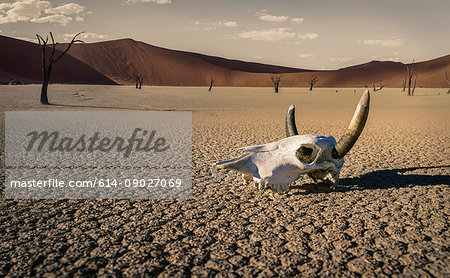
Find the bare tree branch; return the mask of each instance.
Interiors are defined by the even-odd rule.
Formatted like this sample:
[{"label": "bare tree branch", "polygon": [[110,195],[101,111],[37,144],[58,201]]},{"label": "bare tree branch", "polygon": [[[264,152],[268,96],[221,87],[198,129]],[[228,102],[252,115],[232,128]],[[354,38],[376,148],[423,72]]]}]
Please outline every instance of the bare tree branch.
[{"label": "bare tree branch", "polygon": [[315,84],[316,83],[318,82],[318,78],[315,74],[314,76],[312,76],[310,80],[308,82],[309,86],[310,84],[310,89],[308,90],[312,91],[313,87]]},{"label": "bare tree branch", "polygon": [[281,79],[282,75],[271,75],[270,77],[274,87],[275,91],[275,93],[278,93],[279,89],[279,84],[281,81]]},{"label": "bare tree branch", "polygon": [[47,44],[48,40],[48,36],[47,35],[47,40],[44,40],[43,37],[37,34],[36,35],[38,39],[39,45]]},{"label": "bare tree branch", "polygon": [[384,84],[383,86],[381,79],[379,82],[380,83],[380,87],[378,88],[376,88],[376,86],[372,80],[373,92],[374,90],[374,92],[382,90],[384,88]]},{"label": "bare tree branch", "polygon": [[[80,35],[86,32],[83,31],[78,33],[73,37],[71,41],[67,47],[54,61],[55,62],[56,62],[62,58],[69,50],[71,46],[75,43],[84,43],[84,41],[75,39]],[[50,31],[50,35],[51,35],[53,39],[53,36],[51,32]]]},{"label": "bare tree branch", "polygon": [[50,57],[49,64],[50,64],[54,63],[53,59],[55,51],[56,51],[56,46],[52,32],[50,32],[50,36],[52,41],[52,51]]}]

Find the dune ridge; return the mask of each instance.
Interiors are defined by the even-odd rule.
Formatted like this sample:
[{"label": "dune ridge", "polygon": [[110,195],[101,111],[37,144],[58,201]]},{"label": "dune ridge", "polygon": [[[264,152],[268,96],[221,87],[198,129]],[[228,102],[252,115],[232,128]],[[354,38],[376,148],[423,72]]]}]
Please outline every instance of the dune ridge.
[{"label": "dune ridge", "polygon": [[[381,80],[386,87],[401,87],[405,76],[405,64],[399,62],[383,61],[373,61],[362,64],[334,70],[320,70],[302,69],[235,60],[183,51],[166,49],[130,39],[121,39],[109,41],[73,45],[64,61],[56,67],[53,82],[97,84],[134,84],[133,74],[143,75],[145,85],[164,86],[208,86],[212,76],[215,81],[215,86],[231,86],[254,87],[272,86],[270,79],[270,74],[283,74],[280,87],[306,87],[310,78],[315,75],[320,79],[315,87],[362,87],[366,85],[370,87],[374,81],[377,85]],[[0,36],[0,49],[4,54],[13,51],[14,55],[7,57],[0,62],[0,79],[15,78],[30,82],[40,81],[40,50],[36,44]],[[420,75],[417,80],[417,87],[448,87],[444,74],[445,70],[450,71],[450,54],[435,59],[413,64],[416,72]],[[60,44],[59,49],[65,48],[65,44]],[[20,57],[29,57],[21,60]]]}]

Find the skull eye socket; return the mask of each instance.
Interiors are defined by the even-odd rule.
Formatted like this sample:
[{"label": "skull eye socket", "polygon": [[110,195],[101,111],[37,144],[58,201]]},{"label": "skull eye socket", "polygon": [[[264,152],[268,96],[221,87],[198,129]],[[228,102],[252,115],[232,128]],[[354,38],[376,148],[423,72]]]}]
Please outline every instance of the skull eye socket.
[{"label": "skull eye socket", "polygon": [[317,147],[313,145],[304,145],[299,148],[296,153],[297,157],[301,162],[310,164],[309,163],[313,162],[318,152]]},{"label": "skull eye socket", "polygon": [[302,146],[300,149],[303,154],[307,156],[311,156],[313,151],[313,149],[305,147]]}]

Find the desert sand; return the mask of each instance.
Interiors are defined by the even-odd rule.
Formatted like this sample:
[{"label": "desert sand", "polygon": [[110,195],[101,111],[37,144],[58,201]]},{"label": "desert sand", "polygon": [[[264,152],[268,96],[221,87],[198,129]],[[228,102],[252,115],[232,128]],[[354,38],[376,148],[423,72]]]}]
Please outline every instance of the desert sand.
[{"label": "desert sand", "polygon": [[[49,100],[56,105],[44,106],[39,104],[39,85],[23,86],[0,86],[0,106],[2,111],[17,110],[193,110],[193,198],[188,200],[58,200],[0,200],[0,275],[13,277],[52,274],[56,276],[90,275],[103,276],[135,276],[145,274],[153,276],[206,276],[220,273],[229,276],[285,276],[290,275],[313,276],[421,276],[448,277],[450,273],[449,229],[450,197],[450,97],[445,89],[417,88],[415,97],[406,97],[399,88],[372,93],[369,118],[361,137],[346,158],[339,186],[334,190],[312,184],[310,180],[299,181],[287,194],[275,194],[270,191],[260,192],[250,185],[244,186],[238,173],[215,169],[212,163],[240,155],[239,147],[270,142],[283,138],[285,113],[290,104],[295,104],[298,130],[303,134],[327,134],[339,138],[351,119],[356,105],[364,89],[354,88],[318,88],[310,92],[305,88],[281,88],[278,95],[270,88],[239,88],[219,87],[208,93],[207,87],[144,87],[141,91],[128,86],[49,85]],[[2,112],[1,161],[3,166],[4,116]]]}]

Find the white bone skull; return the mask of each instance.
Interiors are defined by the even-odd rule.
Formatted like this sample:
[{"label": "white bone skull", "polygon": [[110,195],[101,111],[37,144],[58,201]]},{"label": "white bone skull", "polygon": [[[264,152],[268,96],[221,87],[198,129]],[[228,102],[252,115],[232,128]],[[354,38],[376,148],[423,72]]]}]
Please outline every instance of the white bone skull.
[{"label": "white bone skull", "polygon": [[286,120],[286,133],[288,137],[277,141],[261,145],[240,148],[248,153],[236,158],[230,160],[214,163],[218,168],[235,170],[243,174],[244,181],[245,185],[254,180],[261,191],[270,186],[274,192],[283,192],[289,190],[289,185],[306,175],[307,175],[315,181],[327,182],[334,186],[339,182],[339,174],[344,163],[344,157],[354,144],[358,138],[364,127],[368,115],[370,98],[368,90],[366,91],[358,104],[356,111],[350,124],[346,131],[337,144],[333,136],[305,135],[298,135],[294,117],[294,106],[290,106]]}]

